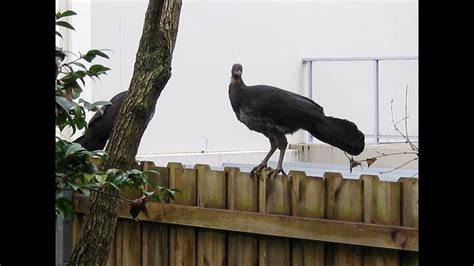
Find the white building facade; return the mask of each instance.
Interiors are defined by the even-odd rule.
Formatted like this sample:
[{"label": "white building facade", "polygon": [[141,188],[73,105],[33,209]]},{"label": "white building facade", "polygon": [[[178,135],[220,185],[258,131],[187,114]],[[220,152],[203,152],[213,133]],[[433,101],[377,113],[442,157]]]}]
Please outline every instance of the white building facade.
[{"label": "white building facade", "polygon": [[[156,155],[190,153],[220,154],[224,152],[244,153],[250,151],[263,151],[262,158],[269,146],[268,140],[262,135],[251,131],[236,119],[228,99],[228,89],[231,65],[237,62],[243,64],[243,78],[247,85],[267,84],[308,96],[308,64],[303,63],[302,58],[383,57],[418,57],[418,1],[277,1],[183,0],[178,35],[172,61],[172,76],[158,101],[155,114],[144,135],[138,153],[143,158],[152,158]],[[83,97],[91,101],[107,100],[129,87],[148,0],[62,0],[57,2],[62,10],[71,9],[79,13],[70,19],[77,31],[67,37],[66,47],[76,53],[90,49],[111,49],[110,60],[96,60],[112,69],[100,82],[89,82]],[[373,141],[376,99],[374,93],[374,61],[326,62],[314,62],[312,66],[312,95],[314,100],[325,108],[326,115],[353,120],[366,135],[368,144]],[[390,102],[393,98],[394,115],[397,120],[405,115],[405,91],[408,86],[408,132],[415,139],[418,135],[418,60],[379,61],[378,123],[381,140],[393,140],[397,134],[392,127]],[[308,142],[308,136],[304,131],[288,136],[289,143],[296,144]],[[297,160],[298,156],[289,154],[289,160]]]}]

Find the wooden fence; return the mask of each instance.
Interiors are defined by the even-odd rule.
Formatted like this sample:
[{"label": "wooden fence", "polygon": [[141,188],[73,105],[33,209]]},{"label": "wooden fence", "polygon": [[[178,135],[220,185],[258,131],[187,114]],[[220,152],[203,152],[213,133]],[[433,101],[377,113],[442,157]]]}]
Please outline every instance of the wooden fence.
[{"label": "wooden fence", "polygon": [[[288,178],[280,175],[271,180],[265,171],[261,177],[252,179],[248,173],[241,172],[236,168],[227,168],[223,171],[213,171],[206,165],[197,165],[192,169],[184,169],[180,163],[171,163],[166,167],[157,167],[147,162],[144,167],[158,171],[160,175],[153,174],[154,181],[163,186],[178,188],[183,192],[177,194],[174,202],[163,204],[152,202],[146,204],[150,216],[139,215],[140,222],[131,220],[127,203],[123,203],[122,213],[118,222],[108,265],[319,265],[418,265],[418,180],[414,178],[400,178],[398,182],[380,181],[377,176],[362,176],[357,180],[344,178],[338,173],[325,173],[323,177],[306,176],[304,172],[290,171]],[[75,197],[77,213],[87,213],[89,201],[84,197]],[[82,215],[73,221],[72,240],[74,245],[77,240],[82,220]],[[128,192],[130,198],[137,196],[134,192]]]}]

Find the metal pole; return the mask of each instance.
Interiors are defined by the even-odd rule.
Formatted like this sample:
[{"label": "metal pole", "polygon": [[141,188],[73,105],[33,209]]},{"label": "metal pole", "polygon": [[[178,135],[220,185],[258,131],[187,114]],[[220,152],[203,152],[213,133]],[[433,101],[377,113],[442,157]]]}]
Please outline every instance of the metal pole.
[{"label": "metal pole", "polygon": [[379,60],[377,59],[373,62],[375,62],[374,67],[374,132],[375,144],[379,144]]},{"label": "metal pole", "polygon": [[[312,61],[309,61],[308,64],[308,97],[309,99],[313,99],[312,90],[313,90],[312,85],[313,81],[312,80]],[[313,137],[309,132],[308,134],[308,143],[312,143],[313,141]]]}]

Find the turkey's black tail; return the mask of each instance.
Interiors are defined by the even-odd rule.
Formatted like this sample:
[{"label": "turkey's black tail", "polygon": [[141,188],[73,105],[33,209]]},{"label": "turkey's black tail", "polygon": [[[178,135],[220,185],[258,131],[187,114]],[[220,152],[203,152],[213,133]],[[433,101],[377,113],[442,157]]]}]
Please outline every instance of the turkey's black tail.
[{"label": "turkey's black tail", "polygon": [[73,141],[73,142],[78,143],[84,148],[89,151],[99,150],[103,150],[106,144],[107,140],[102,140],[95,137],[87,131],[86,132],[86,133],[82,136]]},{"label": "turkey's black tail", "polygon": [[344,151],[352,155],[357,155],[361,153],[364,149],[365,145],[365,136],[357,127],[353,122],[343,119],[336,118],[327,116],[315,123],[307,130],[316,138],[324,142],[339,148]]}]

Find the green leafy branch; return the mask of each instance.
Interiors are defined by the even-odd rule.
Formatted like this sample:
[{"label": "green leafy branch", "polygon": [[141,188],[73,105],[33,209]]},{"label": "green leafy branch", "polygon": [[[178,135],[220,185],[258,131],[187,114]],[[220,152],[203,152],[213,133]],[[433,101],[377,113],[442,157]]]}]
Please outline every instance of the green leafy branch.
[{"label": "green leafy branch", "polygon": [[[156,185],[146,176],[150,173],[160,174],[152,170],[143,171],[136,169],[125,171],[118,169],[109,169],[105,171],[99,171],[96,162],[107,159],[107,154],[103,150],[89,151],[77,143],[72,143],[57,137],[56,142],[56,213],[71,217],[75,215],[72,201],[64,196],[62,192],[66,190],[88,195],[93,191],[117,198],[130,203],[130,212],[135,220],[140,211],[148,214],[144,203],[150,199],[162,202],[168,199],[173,199],[177,189],[170,189]],[[75,55],[71,52],[56,46],[56,125],[61,131],[66,127],[71,128],[74,134],[76,130],[87,128],[86,115],[86,110],[102,114],[102,108],[111,102],[101,101],[90,103],[79,97],[83,90],[78,80],[85,86],[84,78],[99,79],[101,75],[106,75],[110,68],[92,62],[98,57],[110,59],[104,50],[93,49],[84,54],[80,53],[76,59],[70,61],[66,54]],[[73,26],[63,19],[77,14],[72,10],[56,13],[56,25],[71,30],[75,30]],[[143,196],[137,199],[127,199],[121,196],[124,187],[140,188]],[[114,194],[105,190],[110,186],[118,193]],[[56,30],[57,35],[62,38],[61,34]]]}]

